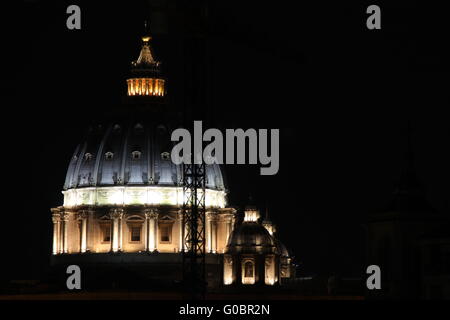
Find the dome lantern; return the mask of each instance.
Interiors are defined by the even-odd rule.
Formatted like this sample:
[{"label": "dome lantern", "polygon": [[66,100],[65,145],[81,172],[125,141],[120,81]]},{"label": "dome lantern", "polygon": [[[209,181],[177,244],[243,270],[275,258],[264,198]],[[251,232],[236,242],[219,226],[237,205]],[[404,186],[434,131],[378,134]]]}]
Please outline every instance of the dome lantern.
[{"label": "dome lantern", "polygon": [[258,221],[260,217],[260,213],[256,206],[253,204],[253,200],[251,195],[249,195],[248,203],[245,207],[244,214],[244,222],[258,222]]},{"label": "dome lantern", "polygon": [[259,212],[255,207],[251,206],[247,206],[245,210],[244,222],[257,222],[260,217],[260,213]]},{"label": "dome lantern", "polygon": [[[165,94],[165,81],[162,76],[161,71],[161,63],[155,59],[150,44],[152,38],[146,29],[145,35],[141,37],[142,41],[142,45],[138,60],[131,62],[131,77],[127,79],[127,96],[150,96],[163,97]],[[145,23],[146,28],[147,30],[147,23]]]}]

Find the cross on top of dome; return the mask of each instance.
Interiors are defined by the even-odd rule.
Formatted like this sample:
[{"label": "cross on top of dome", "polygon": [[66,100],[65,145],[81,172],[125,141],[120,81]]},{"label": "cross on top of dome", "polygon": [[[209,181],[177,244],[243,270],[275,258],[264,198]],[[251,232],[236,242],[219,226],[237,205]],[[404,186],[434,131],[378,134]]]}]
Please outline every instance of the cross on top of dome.
[{"label": "cross on top of dome", "polygon": [[132,63],[135,67],[144,65],[159,65],[159,61],[158,63],[154,58],[150,44],[150,41],[152,38],[148,29],[148,25],[146,20],[144,24],[145,30],[144,35],[141,37],[142,41],[142,46],[138,59]]}]

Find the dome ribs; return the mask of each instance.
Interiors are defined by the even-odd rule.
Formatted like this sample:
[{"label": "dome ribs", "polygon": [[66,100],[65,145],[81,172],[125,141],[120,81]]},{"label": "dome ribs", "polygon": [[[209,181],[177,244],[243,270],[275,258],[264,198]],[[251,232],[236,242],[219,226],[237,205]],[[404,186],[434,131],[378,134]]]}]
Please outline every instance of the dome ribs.
[{"label": "dome ribs", "polygon": [[97,156],[95,160],[95,162],[93,178],[95,182],[95,185],[97,185],[99,181],[98,173],[99,171],[100,162],[103,158],[103,150],[107,139],[111,130],[112,126],[109,126],[104,134],[97,151]]}]

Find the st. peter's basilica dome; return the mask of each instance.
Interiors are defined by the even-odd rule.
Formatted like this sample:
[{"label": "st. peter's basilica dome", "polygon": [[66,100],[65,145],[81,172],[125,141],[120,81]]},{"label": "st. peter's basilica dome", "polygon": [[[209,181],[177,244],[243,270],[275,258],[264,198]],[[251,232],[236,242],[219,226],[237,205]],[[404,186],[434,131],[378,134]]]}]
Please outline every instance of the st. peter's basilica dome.
[{"label": "st. peter's basilica dome", "polygon": [[[171,160],[170,154],[173,144],[170,140],[169,128],[161,124],[149,122],[128,121],[127,123],[113,123],[106,126],[100,125],[90,129],[84,141],[76,147],[68,168],[64,185],[64,205],[69,206],[85,204],[97,205],[118,204],[169,204],[176,205],[182,203],[182,170],[181,165],[175,165]],[[225,207],[225,189],[224,176],[219,165],[207,165],[206,172],[206,205],[214,207]]]}]

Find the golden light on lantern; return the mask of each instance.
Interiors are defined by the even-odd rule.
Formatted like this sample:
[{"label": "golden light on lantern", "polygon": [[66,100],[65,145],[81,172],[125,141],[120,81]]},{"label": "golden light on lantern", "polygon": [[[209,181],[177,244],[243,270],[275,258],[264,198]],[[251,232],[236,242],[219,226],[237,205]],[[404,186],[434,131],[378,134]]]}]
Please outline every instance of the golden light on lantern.
[{"label": "golden light on lantern", "polygon": [[149,78],[132,78],[127,80],[128,90],[128,96],[158,96],[162,97],[165,93],[164,88],[165,90],[165,80],[161,79]]},{"label": "golden light on lantern", "polygon": [[142,37],[142,47],[138,59],[132,62],[132,74],[131,78],[127,79],[127,96],[150,96],[163,97],[165,94],[165,80],[160,75],[160,62],[155,60],[150,44],[151,37],[147,35]]}]

